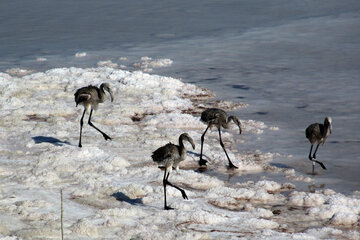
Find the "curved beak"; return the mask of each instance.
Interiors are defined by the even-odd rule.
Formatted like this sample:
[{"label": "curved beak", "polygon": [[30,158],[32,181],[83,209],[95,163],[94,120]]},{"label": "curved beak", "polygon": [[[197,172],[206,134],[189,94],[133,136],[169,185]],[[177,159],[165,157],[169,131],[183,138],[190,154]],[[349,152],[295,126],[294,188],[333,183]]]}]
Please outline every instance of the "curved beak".
[{"label": "curved beak", "polygon": [[238,127],[239,129],[239,134],[242,134],[242,130],[240,121],[234,121]]},{"label": "curved beak", "polygon": [[[231,119],[239,128],[239,134],[243,133],[242,132],[241,123],[239,119],[235,116],[230,116],[229,119]],[[229,120],[228,121],[229,123]]]},{"label": "curved beak", "polygon": [[111,89],[108,90],[110,91],[108,91],[110,95],[111,102],[113,102],[114,98],[113,97],[113,93]]},{"label": "curved beak", "polygon": [[195,150],[195,145],[193,139],[189,137],[188,140],[191,144],[193,149]]}]

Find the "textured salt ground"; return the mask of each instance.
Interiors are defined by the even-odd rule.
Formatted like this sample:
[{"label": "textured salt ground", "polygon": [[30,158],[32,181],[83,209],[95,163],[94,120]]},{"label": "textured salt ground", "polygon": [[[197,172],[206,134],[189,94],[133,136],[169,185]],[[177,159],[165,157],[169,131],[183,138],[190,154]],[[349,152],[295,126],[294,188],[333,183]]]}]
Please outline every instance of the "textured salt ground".
[{"label": "textured salt ground", "polygon": [[[352,196],[345,196],[328,189],[312,192],[296,191],[296,183],[309,181],[308,177],[299,175],[292,169],[280,169],[270,164],[276,153],[238,152],[234,149],[236,127],[224,132],[223,137],[230,157],[239,168],[234,174],[257,172],[279,173],[289,177],[295,184],[287,182],[277,182],[261,179],[245,182],[229,183],[196,170],[202,131],[206,126],[198,120],[201,110],[210,106],[218,106],[229,110],[247,105],[207,100],[214,95],[208,91],[172,78],[147,74],[139,71],[131,72],[120,70],[113,66],[84,69],[74,68],[52,69],[48,71],[17,76],[12,76],[4,73],[0,73],[1,94],[0,203],[0,235],[2,239],[58,239],[60,235],[60,202],[59,189],[64,190],[65,237],[75,239],[112,239],[116,238],[159,239],[211,239],[215,238],[296,239],[359,239],[359,228],[360,196],[356,193]],[[163,211],[162,171],[150,160],[151,152],[170,141],[175,143],[182,132],[187,132],[195,141],[197,148],[189,153],[179,170],[172,173],[169,180],[185,188],[190,200],[184,201],[175,189],[168,189],[169,203],[177,210]],[[97,85],[106,81],[112,86],[115,97],[113,104],[108,101],[100,105],[93,118],[94,124],[111,136],[114,140],[105,142],[99,134],[87,125],[84,129],[83,148],[77,148],[79,124],[82,109],[75,107],[73,94],[77,88],[91,84]],[[216,131],[210,131],[203,149],[210,160],[209,171],[228,172],[224,155],[216,137]],[[244,134],[263,134],[273,130],[263,123],[240,118],[244,126]]]}]

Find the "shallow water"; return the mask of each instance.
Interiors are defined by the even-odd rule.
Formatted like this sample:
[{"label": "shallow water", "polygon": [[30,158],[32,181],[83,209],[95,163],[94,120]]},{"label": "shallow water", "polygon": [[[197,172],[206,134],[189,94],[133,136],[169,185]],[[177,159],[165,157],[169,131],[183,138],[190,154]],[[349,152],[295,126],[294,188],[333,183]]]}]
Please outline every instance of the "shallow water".
[{"label": "shallow water", "polygon": [[[248,108],[233,112],[242,119],[252,119],[265,122],[267,126],[279,127],[278,131],[266,130],[258,136],[248,135],[238,136],[246,142],[238,145],[238,152],[256,151],[280,153],[282,157],[276,157],[273,164],[293,168],[301,174],[310,174],[311,164],[307,157],[310,146],[305,137],[305,127],[314,122],[322,122],[325,116],[333,117],[333,131],[325,145],[319,148],[318,160],[323,161],[329,170],[324,171],[316,166],[317,175],[313,177],[316,183],[346,194],[360,189],[360,147],[360,133],[357,129],[360,123],[359,91],[360,87],[360,1],[327,1],[326,6],[322,3],[299,1],[236,1],[224,3],[220,1],[170,1],[158,3],[154,1],[109,1],[103,2],[93,1],[81,2],[33,1],[24,4],[13,0],[0,9],[0,71],[15,67],[39,70],[61,67],[77,66],[82,67],[95,66],[98,61],[108,59],[131,68],[131,64],[143,56],[171,58],[175,62],[171,67],[155,69],[154,73],[180,78],[184,81],[198,84],[216,92],[219,99],[238,101],[249,104]],[[74,58],[75,52],[86,52],[87,56],[83,58]],[[235,176],[232,181],[245,181],[243,176]],[[22,15],[16,13],[22,8],[28,9]],[[44,57],[48,61],[37,61],[37,57]],[[120,61],[118,57],[127,57],[126,61]],[[268,178],[278,178],[270,174]]]}]

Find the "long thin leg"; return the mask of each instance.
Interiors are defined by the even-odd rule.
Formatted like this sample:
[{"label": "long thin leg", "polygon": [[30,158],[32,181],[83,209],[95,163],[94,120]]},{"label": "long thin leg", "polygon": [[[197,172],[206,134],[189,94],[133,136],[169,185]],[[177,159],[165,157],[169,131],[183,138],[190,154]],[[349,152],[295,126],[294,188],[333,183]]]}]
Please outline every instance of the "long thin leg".
[{"label": "long thin leg", "polygon": [[309,160],[312,160],[312,156],[311,156],[313,145],[312,143],[311,145],[310,151],[309,154],[309,158],[308,156]]},{"label": "long thin leg", "polygon": [[204,137],[206,133],[210,126],[210,124],[209,124],[204,132],[201,137],[201,150],[199,164],[200,166],[205,165],[206,165],[207,161],[203,159],[202,160],[203,151],[203,147]]},{"label": "long thin leg", "polygon": [[91,109],[89,118],[88,123],[88,124],[94,128],[102,134],[106,141],[107,140],[111,140],[111,138],[106,134],[96,127],[95,127],[91,121],[91,117],[92,115],[93,109]]},{"label": "long thin leg", "polygon": [[185,191],[184,190],[180,188],[175,185],[174,185],[168,181],[166,179],[166,184],[177,189],[182,193],[182,197],[187,200],[188,198]]},{"label": "long thin leg", "polygon": [[167,179],[169,176],[169,172],[168,175],[166,170],[165,168],[163,181],[164,193],[164,209],[166,210],[170,210],[174,208],[172,208],[167,206],[167,202],[166,191],[166,187]]},{"label": "long thin leg", "polygon": [[321,162],[313,159],[312,161],[311,159],[312,163],[312,170],[313,168],[312,173],[314,174],[315,163],[317,163],[325,170],[327,170],[324,164]]},{"label": "long thin leg", "polygon": [[309,154],[309,160],[311,160],[313,165],[313,173],[314,175],[314,171],[315,163],[318,163],[325,171],[326,169],[326,168],[324,164],[322,162],[315,160],[316,158],[316,153],[318,149],[319,145],[319,143],[317,146],[313,155],[313,157],[311,156],[313,145],[312,143]]},{"label": "long thin leg", "polygon": [[313,160],[320,165],[325,171],[326,169],[325,165],[321,162],[316,160]]},{"label": "long thin leg", "polygon": [[321,143],[318,143],[314,153],[313,156],[314,159],[316,159],[316,155],[318,148],[320,144]]},{"label": "long thin leg", "polygon": [[80,134],[78,147],[82,147],[81,141],[82,135],[83,120],[86,110],[85,108],[81,118],[80,123]]},{"label": "long thin leg", "polygon": [[232,168],[239,168],[235,166],[231,161],[228,155],[224,145],[222,141],[221,132],[220,126],[218,129],[220,141],[220,144],[224,151],[226,155],[229,162],[229,167]]},{"label": "long thin leg", "polygon": [[315,161],[312,161],[312,174],[314,175]]},{"label": "long thin leg", "polygon": [[[166,185],[168,185],[177,189],[181,192],[182,196],[184,199],[188,199],[188,198],[184,190],[173,184],[168,181],[169,175],[170,173],[167,173],[167,172],[165,169],[164,180],[163,178],[164,192],[164,199],[165,201],[164,206],[165,210],[170,210],[174,208],[172,208],[168,206],[167,207],[166,198]],[[166,176],[166,173],[168,174]]]},{"label": "long thin leg", "polygon": [[[320,165],[325,171],[326,169],[326,168],[324,164],[322,162],[314,160],[314,161]],[[314,153],[313,155],[313,159],[316,159],[316,155],[318,148],[320,144],[321,143],[318,143]]]}]

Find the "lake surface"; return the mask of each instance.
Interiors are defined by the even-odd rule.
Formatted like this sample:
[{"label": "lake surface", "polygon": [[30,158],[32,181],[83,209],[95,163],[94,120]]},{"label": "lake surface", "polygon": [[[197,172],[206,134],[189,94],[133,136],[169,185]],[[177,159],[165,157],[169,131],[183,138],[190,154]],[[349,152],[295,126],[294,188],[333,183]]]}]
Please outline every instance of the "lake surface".
[{"label": "lake surface", "polygon": [[[0,9],[0,71],[16,67],[43,71],[55,67],[91,67],[101,60],[110,60],[131,68],[131,64],[144,56],[155,58],[171,58],[174,62],[171,67],[154,69],[154,73],[180,78],[184,81],[194,83],[214,91],[220,99],[248,103],[248,108],[233,112],[241,119],[252,119],[264,122],[268,126],[278,126],[278,131],[265,130],[263,134],[256,136],[243,134],[244,143],[238,146],[239,152],[254,151],[281,153],[273,160],[275,165],[293,168],[300,174],[311,174],[311,163],[307,158],[310,145],[305,136],[305,129],[310,123],[322,122],[327,115],[333,118],[333,131],[324,146],[320,146],[317,157],[329,168],[325,172],[317,164],[315,180],[317,184],[345,193],[360,189],[360,96],[360,1],[237,1],[40,1],[14,1],[5,2]],[[73,57],[76,52],[86,52],[88,56],[81,58]],[[244,181],[240,176],[231,181]],[[126,57],[125,62],[118,57]],[[46,57],[46,61],[38,60]]]}]

